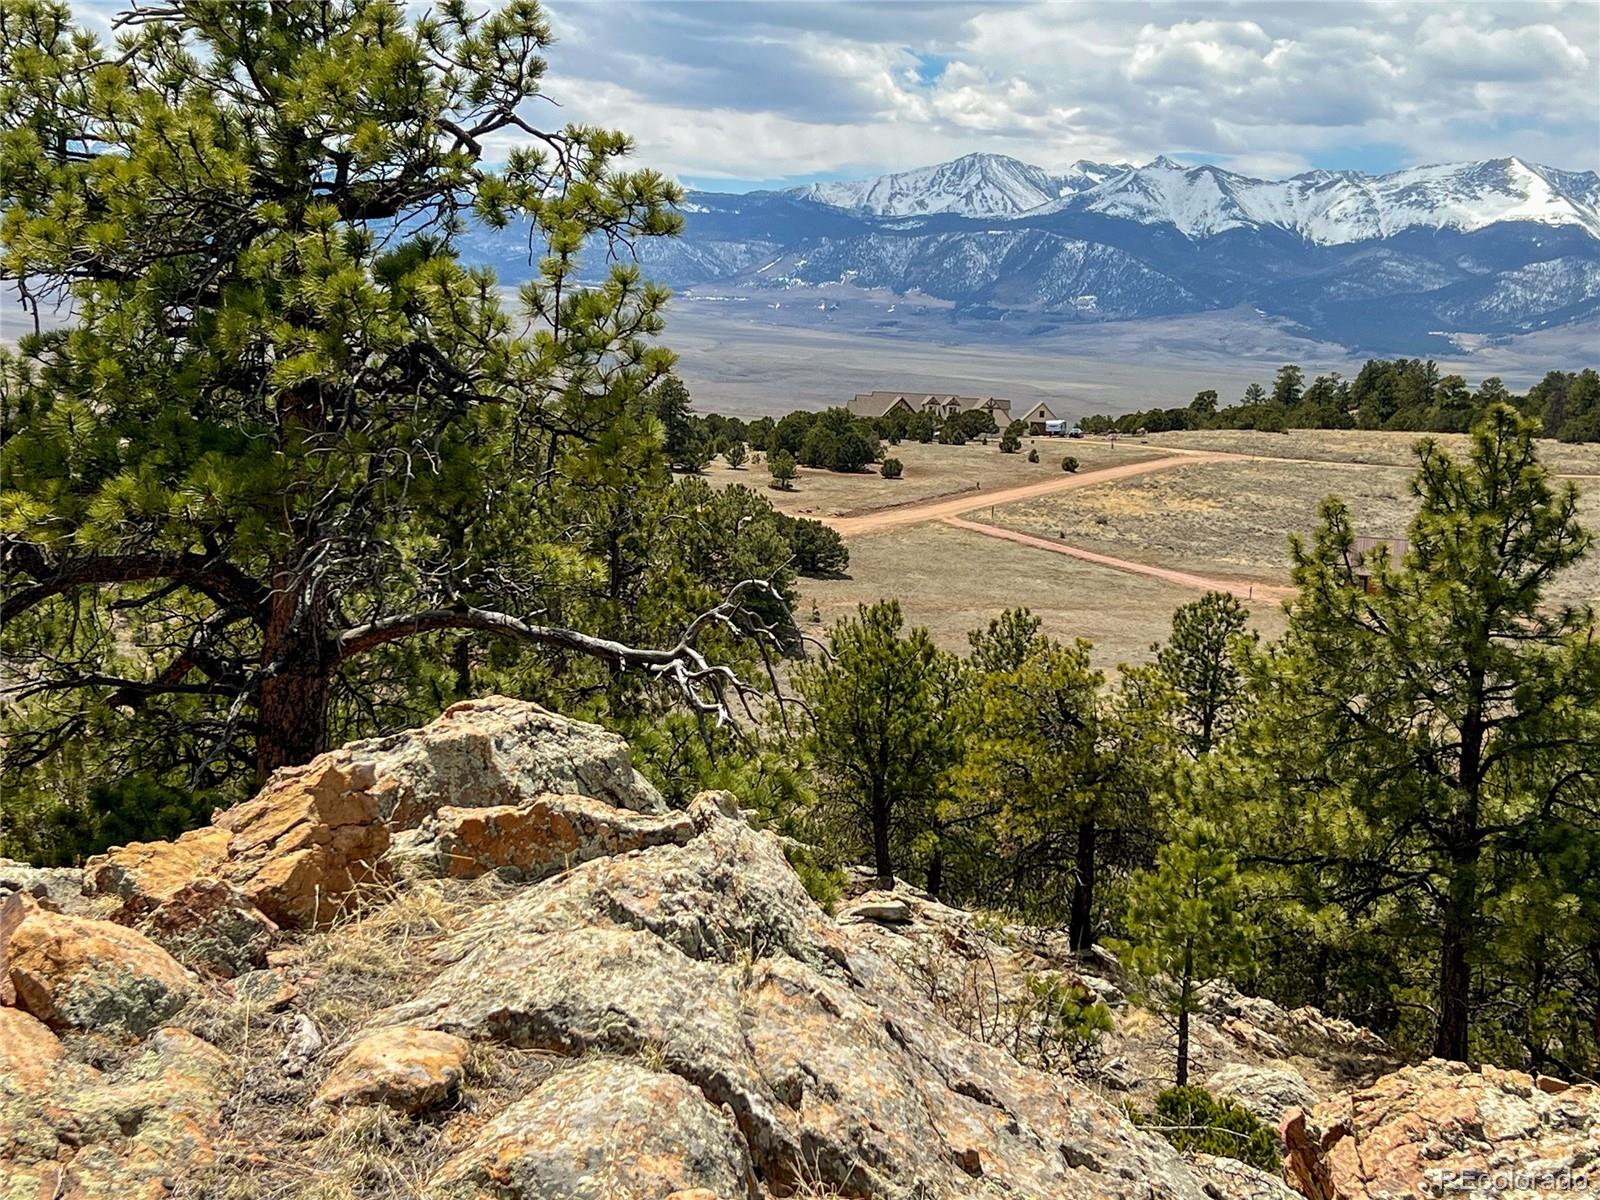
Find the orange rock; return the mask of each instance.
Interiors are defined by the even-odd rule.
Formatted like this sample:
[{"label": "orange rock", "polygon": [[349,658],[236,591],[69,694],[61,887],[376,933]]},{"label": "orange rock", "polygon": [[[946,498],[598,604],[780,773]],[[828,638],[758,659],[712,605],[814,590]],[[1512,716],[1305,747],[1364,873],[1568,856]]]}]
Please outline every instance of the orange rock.
[{"label": "orange rock", "polygon": [[135,842],[89,859],[85,867],[86,888],[102,895],[121,896],[125,902],[112,919],[128,924],[176,894],[192,881],[212,875],[227,857],[230,835],[217,827],[209,826],[184,833],[174,842]]},{"label": "orange rock", "polygon": [[1594,1146],[1600,1143],[1600,1093],[1585,1096],[1578,1087],[1554,1089],[1524,1073],[1487,1066],[1476,1072],[1459,1063],[1431,1060],[1384,1076],[1367,1089],[1318,1104],[1309,1117],[1298,1111],[1289,1114],[1281,1130],[1288,1150],[1284,1176],[1303,1195],[1315,1200],[1406,1200],[1425,1195],[1511,1193],[1532,1198],[1563,1196],[1586,1185]]},{"label": "orange rock", "polygon": [[18,1007],[56,1028],[119,1029],[141,1037],[183,1006],[191,992],[190,975],[174,958],[145,936],[115,923],[48,912],[17,893],[0,902],[0,930],[6,930],[0,953]]},{"label": "orange rock", "polygon": [[242,890],[252,904],[278,925],[301,926],[325,922],[339,913],[353,891],[382,877],[381,859],[389,844],[389,831],[378,816],[378,802],[368,789],[374,779],[370,768],[340,762],[332,755],[323,755],[306,766],[277,772],[257,797],[217,815],[216,826],[230,835],[227,858],[220,873]]},{"label": "orange rock", "polygon": [[8,1087],[30,1093],[40,1092],[47,1088],[64,1053],[60,1042],[47,1026],[28,1014],[16,1008],[0,1008],[0,1093]]},{"label": "orange rock", "polygon": [[470,1043],[449,1034],[406,1026],[384,1028],[360,1038],[333,1070],[316,1093],[316,1102],[329,1105],[385,1104],[415,1114],[448,1103],[457,1094]]},{"label": "orange rock", "polygon": [[473,878],[494,870],[508,871],[522,878],[538,879],[584,861],[664,844],[682,844],[695,834],[689,815],[677,812],[658,815],[639,814],[579,795],[545,795],[525,804],[466,808],[444,807],[422,828],[415,853],[431,861],[437,873],[458,878]]}]

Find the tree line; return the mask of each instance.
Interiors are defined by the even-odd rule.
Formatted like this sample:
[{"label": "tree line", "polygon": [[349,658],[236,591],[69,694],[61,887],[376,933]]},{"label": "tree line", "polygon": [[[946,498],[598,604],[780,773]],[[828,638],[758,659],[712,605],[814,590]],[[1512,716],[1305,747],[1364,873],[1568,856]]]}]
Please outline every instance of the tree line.
[{"label": "tree line", "polygon": [[1499,377],[1488,377],[1473,389],[1460,374],[1443,375],[1432,359],[1368,360],[1352,381],[1334,372],[1307,382],[1301,366],[1286,363],[1277,372],[1270,389],[1251,383],[1237,403],[1222,406],[1216,389],[1201,390],[1187,406],[1140,411],[1116,416],[1092,413],[1079,424],[1089,434],[1221,429],[1251,429],[1277,433],[1290,429],[1360,429],[1423,432],[1466,432],[1493,406],[1507,403],[1534,420],[1541,436],[1567,442],[1600,442],[1600,374],[1591,368],[1572,372],[1550,371],[1522,396],[1510,392]]}]

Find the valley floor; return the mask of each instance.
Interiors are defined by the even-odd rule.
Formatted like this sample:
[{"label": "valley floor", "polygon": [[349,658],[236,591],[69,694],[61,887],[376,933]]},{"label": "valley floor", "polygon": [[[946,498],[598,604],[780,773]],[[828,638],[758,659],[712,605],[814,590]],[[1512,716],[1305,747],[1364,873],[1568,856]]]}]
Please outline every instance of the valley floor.
[{"label": "valley floor", "polygon": [[[1303,431],[1289,435],[1234,433],[1162,435],[1143,442],[1033,438],[1016,455],[1001,455],[995,445],[892,447],[906,465],[902,480],[803,470],[793,492],[768,491],[762,464],[731,472],[720,462],[707,472],[714,482],[760,487],[783,511],[822,519],[844,534],[852,556],[848,578],[802,581],[801,622],[825,626],[863,604],[891,596],[946,649],[965,651],[967,630],[980,628],[1007,606],[1029,606],[1051,636],[1091,640],[1097,667],[1148,661],[1153,643],[1165,638],[1173,609],[1210,587],[1232,591],[1248,604],[1253,625],[1267,637],[1282,631],[1289,580],[1288,537],[1312,531],[1321,499],[1335,493],[1347,500],[1363,531],[1402,536],[1415,506],[1409,490],[1411,434]],[[1544,443],[1540,453],[1555,472],[1579,484],[1586,526],[1600,532],[1600,447]],[[1600,602],[1600,556],[1591,555],[1565,573],[1548,594],[1552,603]],[[1068,476],[1059,466],[1064,453],[1081,459],[1080,473]],[[1451,449],[1464,449],[1465,438],[1446,438]],[[1039,449],[1040,463],[1027,462],[1028,447]]]}]

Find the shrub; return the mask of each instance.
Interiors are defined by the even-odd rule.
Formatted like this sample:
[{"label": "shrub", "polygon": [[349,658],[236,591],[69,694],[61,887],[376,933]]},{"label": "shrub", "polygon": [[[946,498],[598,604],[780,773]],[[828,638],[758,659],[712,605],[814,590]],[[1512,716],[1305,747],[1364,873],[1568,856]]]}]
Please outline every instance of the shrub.
[{"label": "shrub", "polygon": [[794,568],[799,574],[814,577],[835,576],[843,573],[849,565],[849,554],[839,533],[818,521],[806,518],[786,518],[781,526],[791,548],[794,560]]},{"label": "shrub", "polygon": [[771,476],[771,487],[778,490],[791,490],[797,471],[795,460],[788,452],[780,449],[772,452],[768,457],[768,469]]},{"label": "shrub", "polygon": [[948,422],[939,428],[937,440],[939,444],[948,445],[965,445],[967,438],[953,422]]},{"label": "shrub", "polygon": [[722,454],[731,469],[741,469],[747,458],[745,442],[736,440],[728,444]]},{"label": "shrub", "polygon": [[1153,1113],[1145,1114],[1130,1110],[1135,1123],[1159,1132],[1179,1151],[1200,1152],[1235,1159],[1269,1172],[1276,1172],[1281,1164],[1275,1134],[1255,1116],[1232,1101],[1215,1097],[1204,1088],[1190,1086],[1170,1088],[1158,1094]]},{"label": "shrub", "polygon": [[855,416],[846,409],[836,407],[817,414],[802,440],[796,456],[799,463],[804,466],[846,473],[855,472],[876,459],[881,449],[880,439],[872,422]]},{"label": "shrub", "polygon": [[898,479],[902,477],[903,471],[903,463],[899,459],[891,457],[885,459],[881,465],[880,472],[881,476],[886,479]]},{"label": "shrub", "polygon": [[1079,460],[1074,456],[1068,455],[1063,457],[1061,464],[1063,471],[1069,473],[1075,473],[1079,468]]},{"label": "shrub", "polygon": [[1031,463],[1037,463],[1041,460],[1037,448],[1031,447],[1026,460]]},{"label": "shrub", "polygon": [[1008,432],[1002,438],[1000,444],[1000,449],[1002,453],[1016,453],[1020,448],[1020,440],[1014,435]]}]

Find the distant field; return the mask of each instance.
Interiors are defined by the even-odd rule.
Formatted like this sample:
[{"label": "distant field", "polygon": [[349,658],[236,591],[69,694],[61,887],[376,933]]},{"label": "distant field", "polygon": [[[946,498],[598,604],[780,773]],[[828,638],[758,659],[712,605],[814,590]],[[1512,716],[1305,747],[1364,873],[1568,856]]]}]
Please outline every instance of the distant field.
[{"label": "distant field", "polygon": [[[967,650],[966,631],[984,626],[1006,606],[1026,606],[1043,619],[1045,633],[1063,639],[1083,637],[1094,643],[1094,665],[1110,671],[1120,663],[1147,662],[1150,642],[1166,637],[1174,607],[1196,598],[1197,592],[937,524],[850,539],[850,580],[802,580],[798,615],[804,628],[819,630],[862,604],[890,597],[899,598],[910,624],[926,626],[939,646],[962,653]],[[1285,619],[1275,604],[1259,604],[1252,614],[1253,624],[1268,636],[1282,631]],[[809,624],[813,600],[823,621],[821,627]]]},{"label": "distant field", "polygon": [[[1226,451],[1245,454],[1339,462],[1349,462],[1411,466],[1416,462],[1412,447],[1424,436],[1431,436],[1455,453],[1466,453],[1470,448],[1470,437],[1462,434],[1433,434],[1360,431],[1295,430],[1282,434],[1247,431],[1205,431],[1151,434],[1146,448],[1173,447],[1183,449]],[[1541,461],[1556,473],[1600,475],[1600,444],[1571,445],[1543,439],[1538,444]]]},{"label": "distant field", "polygon": [[[1000,508],[995,523],[1128,559],[1230,578],[1281,581],[1288,579],[1287,537],[1292,533],[1308,533],[1315,527],[1317,506],[1329,494],[1339,494],[1350,506],[1359,532],[1377,535],[1403,535],[1416,506],[1407,486],[1412,474],[1410,468],[1331,461],[1325,464],[1244,461],[1199,464]],[[1593,601],[1600,597],[1600,554],[1593,554],[1558,579],[1549,596],[1554,601]],[[1584,524],[1600,533],[1600,486],[1589,486],[1584,494]],[[1363,451],[1353,442],[1342,449],[1354,454]]]},{"label": "distant field", "polygon": [[[905,468],[901,480],[884,480],[874,467],[860,473],[844,474],[802,468],[792,492],[771,491],[766,463],[750,463],[734,471],[719,457],[704,473],[715,486],[739,484],[758,489],[785,513],[817,517],[850,515],[869,510],[973,491],[977,493],[1061,476],[1060,459],[1068,453],[1079,459],[1082,470],[1161,457],[1159,449],[1128,442],[1114,444],[1088,439],[1073,441],[1061,438],[1024,439],[1022,451],[1015,454],[1000,454],[996,436],[987,447],[975,442],[960,447],[910,442],[885,447],[888,454],[901,460]],[[1038,464],[1026,461],[1029,446],[1037,446],[1040,456]]]}]

